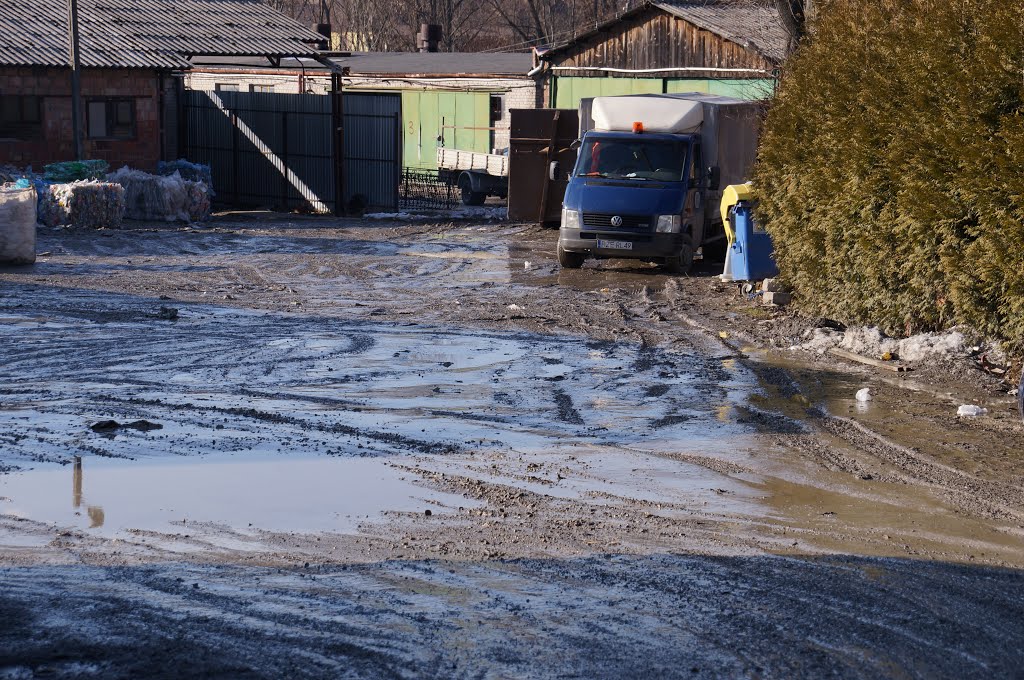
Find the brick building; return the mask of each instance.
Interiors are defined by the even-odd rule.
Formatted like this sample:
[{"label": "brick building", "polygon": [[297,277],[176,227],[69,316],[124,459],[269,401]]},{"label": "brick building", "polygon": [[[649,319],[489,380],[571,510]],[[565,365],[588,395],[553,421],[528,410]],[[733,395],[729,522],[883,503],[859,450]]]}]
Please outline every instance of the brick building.
[{"label": "brick building", "polygon": [[[153,69],[85,69],[82,78],[83,145],[86,158],[106,159],[114,168],[126,165],[151,170],[158,160],[174,154],[174,149],[167,150],[164,132],[167,117],[161,103],[167,95],[174,96],[173,79],[163,72]],[[0,68],[0,161],[20,167],[33,164],[37,169],[45,164],[73,158],[75,154],[72,131],[71,87],[68,69],[43,66],[5,66]]]},{"label": "brick building", "polygon": [[[145,169],[177,154],[177,101],[182,73],[192,68],[191,59],[199,55],[258,56],[272,60],[317,54],[313,47],[322,37],[263,5],[241,0],[79,0],[83,156],[106,160],[115,168],[125,164]],[[46,163],[74,159],[71,86],[67,44],[67,12],[64,0],[40,0],[27,11],[25,4],[13,0],[0,0],[0,164],[40,167]]]}]

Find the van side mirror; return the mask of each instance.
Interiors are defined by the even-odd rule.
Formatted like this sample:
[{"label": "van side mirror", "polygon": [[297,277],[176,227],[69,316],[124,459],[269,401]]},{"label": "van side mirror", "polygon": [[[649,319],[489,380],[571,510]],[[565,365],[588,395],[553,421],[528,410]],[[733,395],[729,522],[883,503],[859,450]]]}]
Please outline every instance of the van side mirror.
[{"label": "van side mirror", "polygon": [[562,179],[561,165],[559,161],[552,161],[549,166],[549,171],[548,176],[551,181],[558,181]]},{"label": "van side mirror", "polygon": [[579,149],[582,145],[582,140],[580,139],[575,139],[570,145],[570,149],[575,150]]},{"label": "van side mirror", "polygon": [[721,177],[720,167],[716,166],[712,166],[708,168],[708,189],[712,191],[716,191],[720,189]]}]

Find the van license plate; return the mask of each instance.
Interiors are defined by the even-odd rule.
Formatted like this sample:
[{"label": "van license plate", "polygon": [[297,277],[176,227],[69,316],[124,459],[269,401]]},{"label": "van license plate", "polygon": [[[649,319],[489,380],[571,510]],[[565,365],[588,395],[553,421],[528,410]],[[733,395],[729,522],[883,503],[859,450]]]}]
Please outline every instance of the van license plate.
[{"label": "van license plate", "polygon": [[633,243],[629,241],[605,240],[598,239],[598,248],[612,249],[631,250]]}]

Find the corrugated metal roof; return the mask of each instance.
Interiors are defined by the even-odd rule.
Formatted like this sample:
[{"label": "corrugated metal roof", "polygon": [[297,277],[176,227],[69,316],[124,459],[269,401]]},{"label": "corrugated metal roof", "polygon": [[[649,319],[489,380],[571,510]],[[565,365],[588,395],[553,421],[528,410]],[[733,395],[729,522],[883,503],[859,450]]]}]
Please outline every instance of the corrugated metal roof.
[{"label": "corrugated metal roof", "polygon": [[563,44],[541,53],[541,59],[546,60],[576,45],[602,33],[624,19],[632,17],[652,7],[659,9],[730,41],[745,47],[777,63],[781,63],[785,56],[788,43],[788,35],[783,27],[777,11],[762,0],[675,0],[657,1],[649,0],[644,3]]},{"label": "corrugated metal roof", "polygon": [[762,3],[749,0],[680,0],[665,2],[653,2],[654,6],[735,43],[753,50],[779,63],[784,59],[788,43],[788,35],[783,27],[777,10]]},{"label": "corrugated metal roof", "polygon": [[338,67],[349,67],[351,75],[455,76],[525,76],[533,67],[533,56],[529,53],[378,53],[356,52],[350,56],[332,57],[328,60]]},{"label": "corrugated metal roof", "polygon": [[292,70],[301,71],[307,73],[327,73],[331,70],[318,60],[307,57],[298,58],[288,57],[281,58],[276,65],[270,63],[265,57],[243,56],[199,56],[191,60],[193,71],[250,69],[255,70],[283,71]]},{"label": "corrugated metal roof", "polygon": [[[310,44],[321,39],[315,32],[264,5],[246,0],[78,0],[81,65],[88,67],[131,68],[186,68],[191,55],[263,55],[277,57],[315,54]],[[15,0],[0,0],[0,65],[43,66],[62,66],[68,64],[67,7],[65,0],[38,0],[28,4]]]}]

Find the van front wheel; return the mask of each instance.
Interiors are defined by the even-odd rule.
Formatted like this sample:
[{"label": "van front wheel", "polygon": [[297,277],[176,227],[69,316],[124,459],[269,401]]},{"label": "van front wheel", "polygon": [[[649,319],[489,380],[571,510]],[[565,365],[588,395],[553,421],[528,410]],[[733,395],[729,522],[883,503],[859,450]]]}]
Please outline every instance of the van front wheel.
[{"label": "van front wheel", "polygon": [[556,248],[559,265],[564,268],[571,269],[577,269],[581,268],[585,260],[585,255],[578,253],[569,252],[564,250],[560,242]]},{"label": "van front wheel", "polygon": [[687,239],[683,244],[679,253],[666,259],[664,266],[665,270],[671,274],[684,274],[689,273],[692,267],[693,263],[694,252],[691,244]]}]

